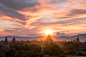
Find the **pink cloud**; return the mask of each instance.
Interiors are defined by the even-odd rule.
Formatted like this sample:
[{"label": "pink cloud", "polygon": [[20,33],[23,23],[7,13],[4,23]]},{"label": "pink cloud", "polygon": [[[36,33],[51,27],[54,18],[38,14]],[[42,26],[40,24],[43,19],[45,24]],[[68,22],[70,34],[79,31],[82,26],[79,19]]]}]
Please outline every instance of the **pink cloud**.
[{"label": "pink cloud", "polygon": [[[33,33],[34,30],[36,33],[35,29],[40,29],[37,31],[39,32],[42,30],[47,30],[45,29],[51,28],[55,31],[58,32],[62,32],[63,34],[63,32],[71,34],[81,33],[85,33],[84,29],[85,30],[86,29],[85,24],[85,19],[82,19],[83,18],[86,16],[85,9],[86,11],[86,6],[85,8],[86,4],[85,5],[84,0],[79,0],[73,1],[75,0],[69,0],[59,3],[60,2],[55,2],[53,3],[49,0],[45,0],[41,1],[43,0],[38,0],[40,4],[38,5],[36,5],[32,7],[27,7],[23,8],[20,10],[15,10],[15,12],[19,13],[22,17],[23,15],[25,19],[20,19],[12,17],[6,15],[2,12],[0,12],[0,13],[4,15],[0,16],[0,20],[3,21],[13,22],[16,23],[21,24],[21,27],[25,28],[23,29],[19,30],[18,33],[18,34],[20,33],[24,34],[23,33],[28,33],[29,31],[27,32],[26,31],[25,29],[29,30],[34,29],[33,31],[32,32],[30,31],[32,33]],[[52,20],[50,19],[46,20],[46,17],[50,18],[53,17],[57,19],[52,19]],[[14,34],[17,34],[17,31],[14,31]],[[40,21],[40,20],[44,18],[44,20]],[[25,32],[21,31],[24,30],[25,30]],[[81,18],[82,20],[81,22]],[[22,24],[23,23],[25,24]],[[68,31],[70,32],[67,32]],[[73,31],[75,32],[72,32]]]}]

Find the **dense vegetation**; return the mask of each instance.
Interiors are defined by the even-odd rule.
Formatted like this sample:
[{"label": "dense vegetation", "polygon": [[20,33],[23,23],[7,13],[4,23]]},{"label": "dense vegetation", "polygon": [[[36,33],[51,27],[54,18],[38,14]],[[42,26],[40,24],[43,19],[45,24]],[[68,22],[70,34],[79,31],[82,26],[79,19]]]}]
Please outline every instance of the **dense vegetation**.
[{"label": "dense vegetation", "polygon": [[[47,44],[43,46],[45,47],[43,47],[40,45],[33,44],[31,45],[26,45],[28,44],[24,45],[14,44],[10,45],[11,49],[8,50],[4,55],[0,55],[0,57],[44,57],[45,55],[59,57],[66,57],[66,55],[70,55],[81,56],[86,56],[86,53],[84,53],[86,50],[86,45],[85,45],[86,43],[82,42],[84,43],[69,42],[65,42],[64,44],[63,42],[63,47],[60,48],[57,44],[53,44],[47,45]],[[83,43],[84,46],[82,47],[81,47]],[[1,44],[0,48],[2,46]],[[83,53],[83,51],[84,51],[84,52]]]},{"label": "dense vegetation", "polygon": [[49,45],[45,45],[45,47],[40,47],[42,46],[34,44],[32,45],[26,45],[28,44],[24,45],[13,44],[9,46],[12,48],[8,50],[5,54],[5,56],[0,55],[0,57],[44,57],[44,55],[48,55],[52,56],[63,57],[64,51],[62,51],[62,50],[58,45],[54,44]]}]

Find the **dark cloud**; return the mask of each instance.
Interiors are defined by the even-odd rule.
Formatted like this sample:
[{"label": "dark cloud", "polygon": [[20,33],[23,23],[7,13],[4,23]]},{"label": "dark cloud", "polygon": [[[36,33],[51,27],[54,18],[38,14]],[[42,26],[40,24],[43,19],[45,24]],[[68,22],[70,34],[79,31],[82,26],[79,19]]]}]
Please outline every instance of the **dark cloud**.
[{"label": "dark cloud", "polygon": [[84,9],[76,9],[70,12],[73,12],[71,13],[78,14],[86,14],[86,10]]},{"label": "dark cloud", "polygon": [[30,29],[23,27],[19,26],[21,27],[16,28],[18,27],[14,28],[7,28],[6,26],[7,30],[6,28],[5,32],[14,33],[12,32],[17,33],[23,33],[21,32],[29,34],[32,32],[33,33],[35,33],[39,30],[37,29]]},{"label": "dark cloud", "polygon": [[64,36],[70,36],[70,35],[63,33],[59,33],[58,31],[56,35],[57,37]]},{"label": "dark cloud", "polygon": [[74,16],[82,14],[86,14],[86,9],[75,9],[71,11],[68,15],[69,16]]},{"label": "dark cloud", "polygon": [[13,18],[16,18],[21,20],[25,20],[25,17],[17,12],[13,10],[11,10],[11,9],[7,7],[2,4],[0,4],[4,6],[0,7],[0,11],[1,11],[6,15]]},{"label": "dark cloud", "polygon": [[27,24],[26,23],[26,22],[15,21],[22,24],[23,25]]},{"label": "dark cloud", "polygon": [[32,7],[40,3],[37,2],[37,0],[35,0],[35,2],[32,0],[0,0],[0,2],[8,7],[12,8],[13,9],[17,10],[27,7]]}]

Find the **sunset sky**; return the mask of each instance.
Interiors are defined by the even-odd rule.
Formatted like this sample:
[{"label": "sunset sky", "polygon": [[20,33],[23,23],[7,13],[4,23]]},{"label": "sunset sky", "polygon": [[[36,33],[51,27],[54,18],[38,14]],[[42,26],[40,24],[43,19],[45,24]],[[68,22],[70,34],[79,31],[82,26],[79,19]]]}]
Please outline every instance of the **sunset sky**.
[{"label": "sunset sky", "polygon": [[36,35],[34,36],[40,35],[44,35],[44,31],[49,30],[53,31],[54,34],[53,35],[59,34],[66,35],[70,35],[85,34],[86,32],[86,0],[0,0],[0,35],[3,36],[10,35],[23,36],[27,36],[34,35],[32,36]]}]

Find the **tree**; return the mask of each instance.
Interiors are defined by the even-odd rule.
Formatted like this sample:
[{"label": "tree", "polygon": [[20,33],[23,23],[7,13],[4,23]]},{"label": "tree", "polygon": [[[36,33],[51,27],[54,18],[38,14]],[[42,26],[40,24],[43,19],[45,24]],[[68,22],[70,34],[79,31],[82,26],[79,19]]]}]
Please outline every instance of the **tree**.
[{"label": "tree", "polygon": [[15,57],[17,50],[15,48],[11,48],[13,49],[8,50],[5,54],[6,57]]},{"label": "tree", "polygon": [[25,52],[22,50],[21,49],[18,53],[17,57],[27,57],[27,53],[26,55]]},{"label": "tree", "polygon": [[76,43],[70,42],[65,42],[67,43],[63,43],[63,50],[67,51],[71,50],[75,50],[79,47],[80,43]]},{"label": "tree", "polygon": [[4,55],[0,55],[0,57],[6,57]]},{"label": "tree", "polygon": [[13,44],[9,46],[12,48],[15,48],[18,52],[18,50],[22,50],[22,46],[21,46],[17,44]]},{"label": "tree", "polygon": [[77,55],[82,56],[83,56],[83,54],[80,50]]},{"label": "tree", "polygon": [[35,53],[31,53],[30,57],[37,57],[37,54]]},{"label": "tree", "polygon": [[52,45],[48,46],[47,45],[44,49],[45,54],[47,54],[51,56],[58,56],[63,53],[65,52],[57,45],[55,44]]},{"label": "tree", "polygon": [[77,53],[75,51],[71,50],[66,53],[68,55],[75,55]]},{"label": "tree", "polygon": [[2,46],[3,45],[0,45],[0,49]]},{"label": "tree", "polygon": [[39,57],[44,57],[44,53],[42,51],[39,55]]},{"label": "tree", "polygon": [[37,52],[41,52],[42,49],[41,46],[33,44],[34,45],[30,45],[31,50],[35,53]]}]

